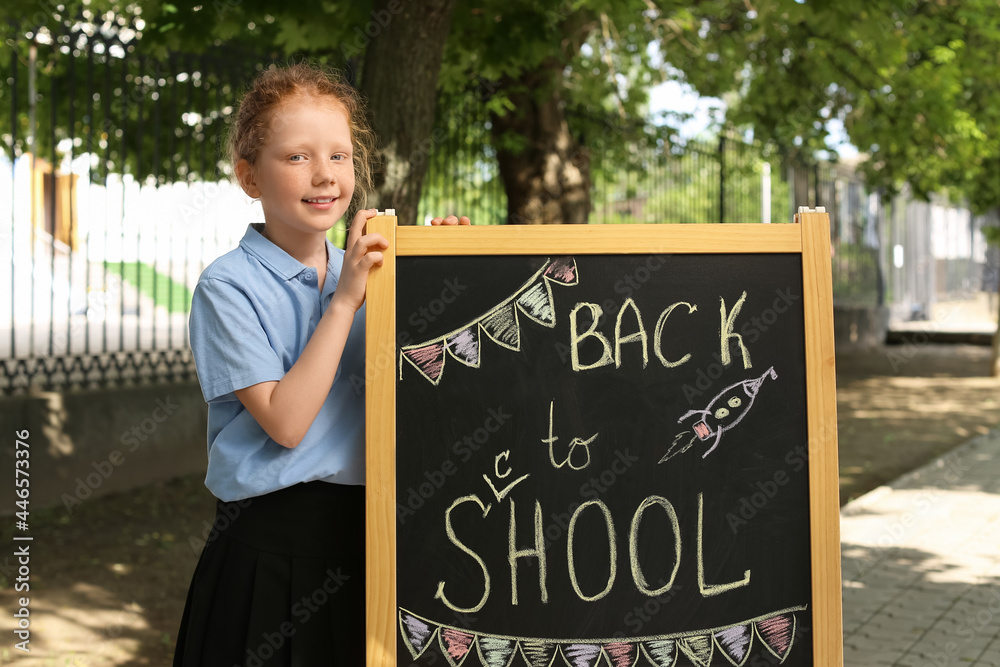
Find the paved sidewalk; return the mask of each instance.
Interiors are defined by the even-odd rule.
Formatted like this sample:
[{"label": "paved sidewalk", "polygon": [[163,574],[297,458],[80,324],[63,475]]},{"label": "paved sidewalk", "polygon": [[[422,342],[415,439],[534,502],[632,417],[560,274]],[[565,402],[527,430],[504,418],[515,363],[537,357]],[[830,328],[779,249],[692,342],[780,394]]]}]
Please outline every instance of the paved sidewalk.
[{"label": "paved sidewalk", "polygon": [[867,494],[841,508],[845,667],[944,667],[953,666],[1000,667],[1000,429],[974,439],[924,467]]}]

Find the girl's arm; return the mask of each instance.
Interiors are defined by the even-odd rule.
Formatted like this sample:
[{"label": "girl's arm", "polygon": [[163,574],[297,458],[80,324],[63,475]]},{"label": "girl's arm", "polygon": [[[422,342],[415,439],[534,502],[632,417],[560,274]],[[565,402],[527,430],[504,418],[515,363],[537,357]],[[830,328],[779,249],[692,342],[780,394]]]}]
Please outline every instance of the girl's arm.
[{"label": "girl's arm", "polygon": [[374,215],[373,210],[363,210],[356,215],[348,235],[342,271],[338,285],[329,305],[299,358],[280,381],[263,382],[235,391],[237,397],[270,437],[284,447],[293,448],[299,444],[318,414],[332,386],[356,312],[364,302],[367,277],[372,266],[381,265],[384,259],[381,251],[389,245],[380,234],[362,234],[368,218]]}]

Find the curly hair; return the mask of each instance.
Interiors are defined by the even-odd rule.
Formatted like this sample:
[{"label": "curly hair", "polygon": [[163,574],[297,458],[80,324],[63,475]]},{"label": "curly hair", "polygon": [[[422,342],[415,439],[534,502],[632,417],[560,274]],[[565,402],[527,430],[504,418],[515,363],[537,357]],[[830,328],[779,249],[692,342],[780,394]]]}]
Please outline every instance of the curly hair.
[{"label": "curly hair", "polygon": [[368,120],[366,105],[357,90],[343,79],[338,71],[312,63],[297,63],[282,67],[272,67],[261,72],[241,100],[227,137],[228,156],[233,166],[242,159],[254,166],[261,148],[265,144],[275,110],[289,99],[300,96],[319,98],[330,97],[345,111],[348,119],[354,156],[355,192],[348,215],[364,207],[368,196],[374,190],[374,174],[378,157],[377,138]]}]

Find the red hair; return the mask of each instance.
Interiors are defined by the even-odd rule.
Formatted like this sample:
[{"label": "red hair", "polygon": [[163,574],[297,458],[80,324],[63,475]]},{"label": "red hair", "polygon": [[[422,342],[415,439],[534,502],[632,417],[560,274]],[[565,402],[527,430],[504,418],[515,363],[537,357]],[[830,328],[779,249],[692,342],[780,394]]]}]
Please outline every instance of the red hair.
[{"label": "red hair", "polygon": [[355,195],[352,199],[351,213],[361,208],[374,187],[374,162],[377,158],[377,139],[367,119],[367,110],[361,97],[354,87],[347,83],[337,71],[314,64],[297,63],[286,67],[272,67],[260,73],[242,99],[230,128],[227,142],[230,159],[234,167],[241,160],[246,160],[253,167],[261,148],[266,142],[274,112],[285,102],[300,97],[328,100],[345,112],[350,127],[355,175]]}]

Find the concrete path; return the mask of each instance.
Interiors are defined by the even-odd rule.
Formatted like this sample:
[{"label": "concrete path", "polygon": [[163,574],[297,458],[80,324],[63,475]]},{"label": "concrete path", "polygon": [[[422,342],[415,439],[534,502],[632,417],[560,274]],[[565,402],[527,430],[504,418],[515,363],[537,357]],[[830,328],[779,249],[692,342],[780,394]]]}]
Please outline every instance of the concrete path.
[{"label": "concrete path", "polygon": [[891,666],[912,667],[1000,667],[1000,428],[973,440],[928,465],[871,492],[841,508],[845,667]]}]

